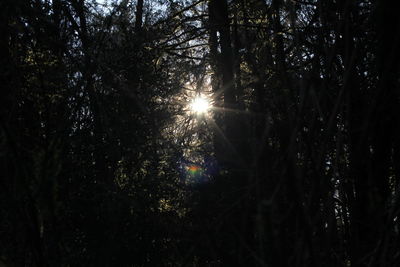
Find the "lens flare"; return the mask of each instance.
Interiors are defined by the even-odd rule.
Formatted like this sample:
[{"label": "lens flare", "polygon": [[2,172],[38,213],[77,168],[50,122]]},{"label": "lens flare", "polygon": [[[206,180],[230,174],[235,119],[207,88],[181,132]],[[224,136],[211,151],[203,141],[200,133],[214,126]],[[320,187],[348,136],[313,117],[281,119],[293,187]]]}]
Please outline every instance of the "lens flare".
[{"label": "lens flare", "polygon": [[200,166],[196,165],[190,165],[186,167],[186,169],[189,175],[193,177],[193,176],[197,176],[202,174],[203,173],[203,169]]},{"label": "lens flare", "polygon": [[202,168],[198,166],[194,165],[190,165],[189,167],[188,165],[188,170],[191,175],[193,175],[200,174],[202,170]]}]

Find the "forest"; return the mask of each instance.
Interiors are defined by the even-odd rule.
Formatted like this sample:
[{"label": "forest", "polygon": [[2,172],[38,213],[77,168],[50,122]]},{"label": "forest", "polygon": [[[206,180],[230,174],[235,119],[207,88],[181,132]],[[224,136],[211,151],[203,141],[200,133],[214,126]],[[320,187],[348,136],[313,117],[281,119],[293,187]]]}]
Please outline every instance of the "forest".
[{"label": "forest", "polygon": [[400,263],[400,16],[391,1],[353,0],[0,0],[0,222],[0,267],[106,266],[161,267],[253,266],[282,267],[399,267]]}]

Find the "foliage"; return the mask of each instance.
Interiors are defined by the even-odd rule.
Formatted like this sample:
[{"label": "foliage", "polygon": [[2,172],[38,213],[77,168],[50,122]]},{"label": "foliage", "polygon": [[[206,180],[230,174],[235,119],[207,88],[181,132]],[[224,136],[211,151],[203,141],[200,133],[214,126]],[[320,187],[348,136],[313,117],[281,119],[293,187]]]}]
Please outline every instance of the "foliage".
[{"label": "foliage", "polygon": [[[11,266],[362,266],[399,266],[399,164],[400,160],[399,81],[399,17],[388,3],[359,0],[317,1],[200,0],[182,1],[124,1],[40,0],[18,1],[3,0],[0,4],[0,81],[2,85],[0,113],[1,192],[0,197],[0,265]],[[198,95],[206,95],[214,106],[210,112],[200,115],[190,111],[190,102]]]}]

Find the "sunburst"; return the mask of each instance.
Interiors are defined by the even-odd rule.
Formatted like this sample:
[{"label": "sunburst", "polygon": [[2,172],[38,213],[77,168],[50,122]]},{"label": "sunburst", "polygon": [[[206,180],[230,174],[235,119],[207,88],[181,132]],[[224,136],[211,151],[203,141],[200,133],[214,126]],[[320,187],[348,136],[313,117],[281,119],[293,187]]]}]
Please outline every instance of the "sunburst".
[{"label": "sunburst", "polygon": [[192,101],[191,106],[190,104],[190,109],[194,112],[198,114],[203,114],[207,113],[211,106],[211,105],[208,99],[203,96],[196,96]]}]

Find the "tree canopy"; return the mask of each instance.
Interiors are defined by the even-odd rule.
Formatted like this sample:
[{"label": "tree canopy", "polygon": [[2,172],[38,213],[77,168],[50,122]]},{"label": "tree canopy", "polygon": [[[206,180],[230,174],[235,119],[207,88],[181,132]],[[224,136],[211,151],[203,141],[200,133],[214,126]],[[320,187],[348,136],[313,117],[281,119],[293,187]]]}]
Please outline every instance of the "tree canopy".
[{"label": "tree canopy", "polygon": [[169,0],[2,0],[0,4],[0,174],[0,266],[333,266],[400,266],[400,63],[400,18],[392,4],[382,1],[358,0]]}]

